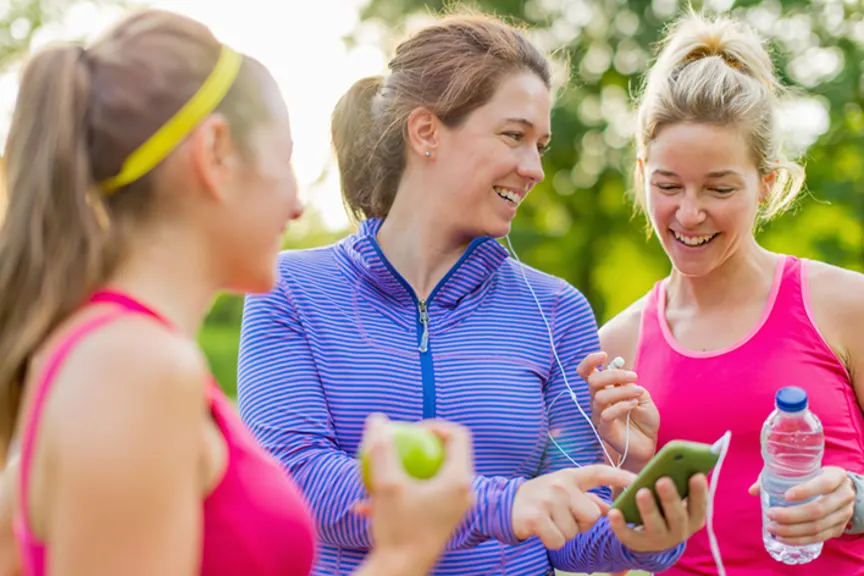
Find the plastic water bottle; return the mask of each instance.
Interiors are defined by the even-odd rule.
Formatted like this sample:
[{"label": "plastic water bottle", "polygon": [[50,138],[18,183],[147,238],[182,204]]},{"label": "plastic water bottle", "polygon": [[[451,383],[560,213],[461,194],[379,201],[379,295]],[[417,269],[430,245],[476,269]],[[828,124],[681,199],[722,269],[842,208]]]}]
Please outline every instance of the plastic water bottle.
[{"label": "plastic water bottle", "polygon": [[767,529],[768,520],[766,513],[769,508],[799,505],[806,501],[787,502],[783,496],[788,489],[814,478],[820,473],[824,448],[824,437],[822,425],[818,417],[809,410],[807,393],[799,387],[785,387],[776,392],[775,409],[764,423],[761,434],[761,447],[764,466],[761,478],[761,492],[764,546],[772,558],[785,564],[805,564],[817,558],[821,554],[823,543],[819,543],[802,546],[792,546],[779,542]]}]

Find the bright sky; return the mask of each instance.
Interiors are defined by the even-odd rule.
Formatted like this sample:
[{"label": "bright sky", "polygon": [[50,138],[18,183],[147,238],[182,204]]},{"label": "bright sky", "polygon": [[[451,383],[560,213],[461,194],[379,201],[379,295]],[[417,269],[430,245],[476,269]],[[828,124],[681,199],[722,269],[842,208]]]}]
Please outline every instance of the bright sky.
[{"label": "bright sky", "polygon": [[[292,117],[292,127],[295,149],[294,163],[304,199],[319,210],[327,227],[341,227],[348,222],[341,202],[338,181],[329,141],[329,116],[339,97],[360,77],[384,73],[386,63],[382,52],[372,44],[359,46],[349,51],[342,39],[358,25],[358,8],[365,0],[314,0],[290,3],[290,11],[269,0],[243,0],[239,3],[223,3],[210,0],[149,0],[148,5],[186,14],[207,24],[223,42],[262,61],[274,75],[284,94]],[[46,30],[36,41],[36,46],[58,39],[95,36],[122,14],[117,8],[100,9],[88,4],[81,4],[70,11],[62,25]],[[18,70],[0,77],[0,148],[2,148],[16,94]],[[318,182],[324,168],[330,168],[328,178]]]}]

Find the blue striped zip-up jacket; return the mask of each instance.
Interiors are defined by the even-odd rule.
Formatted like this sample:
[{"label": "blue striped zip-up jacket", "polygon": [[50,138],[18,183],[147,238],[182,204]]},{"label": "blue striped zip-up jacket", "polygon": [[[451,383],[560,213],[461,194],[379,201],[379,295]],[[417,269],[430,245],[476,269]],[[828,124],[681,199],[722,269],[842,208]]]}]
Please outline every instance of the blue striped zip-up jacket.
[{"label": "blue striped zip-up jacket", "polygon": [[[634,568],[661,572],[679,559],[683,545],[661,553],[634,553],[620,544],[604,518],[559,550],[548,551],[536,537],[519,543],[511,530],[511,510],[516,489],[527,479],[572,465],[566,456],[546,439],[550,430],[569,457],[581,464],[601,462],[604,456],[595,435],[567,393],[565,383],[553,357],[547,331],[519,267],[497,240],[477,239],[425,301],[418,301],[411,288],[384,257],[375,239],[381,221],[366,220],[357,233],[330,247],[282,253],[277,286],[269,294],[246,297],[237,374],[240,414],[261,444],[279,460],[303,491],[316,518],[321,542],[313,575],[348,575],[359,566],[371,544],[367,521],[352,512],[352,504],[365,496],[356,456],[366,416],[377,410],[396,420],[414,421],[438,416],[470,427],[475,447],[475,506],[453,538],[433,574],[471,576],[498,574],[534,576],[553,573],[553,568],[577,572],[612,571]],[[527,275],[553,331],[557,352],[582,408],[590,415],[589,389],[576,373],[576,366],[589,353],[599,349],[596,321],[585,297],[563,280],[526,268]],[[606,500],[611,496],[608,488],[597,490]]]}]

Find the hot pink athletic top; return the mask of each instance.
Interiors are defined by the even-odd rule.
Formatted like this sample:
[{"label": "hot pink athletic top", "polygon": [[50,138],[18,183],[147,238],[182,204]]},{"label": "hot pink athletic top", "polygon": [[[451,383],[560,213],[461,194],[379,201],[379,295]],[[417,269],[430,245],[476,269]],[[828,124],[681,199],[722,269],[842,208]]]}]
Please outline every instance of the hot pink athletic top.
[{"label": "hot pink athletic top", "polygon": [[[314,526],[302,496],[278,464],[258,446],[237,415],[232,404],[212,380],[208,388],[212,416],[225,439],[228,449],[228,463],[223,479],[202,504],[204,517],[201,574],[207,576],[307,576],[315,555]],[[116,292],[100,291],[90,301],[110,304],[111,311],[92,319],[78,327],[63,339],[46,362],[45,369],[36,383],[35,398],[25,421],[21,442],[20,487],[19,513],[14,526],[27,576],[44,576],[48,571],[45,545],[32,534],[27,517],[29,474],[35,436],[43,407],[55,375],[70,351],[80,340],[107,323],[129,314],[146,314],[167,325],[163,318],[127,296]]]},{"label": "hot pink athletic top", "polygon": [[[803,566],[787,566],[772,559],[762,547],[760,499],[747,493],[761,471],[760,434],[762,424],[774,407],[776,389],[790,384],[807,390],[811,408],[823,423],[826,439],[823,465],[835,465],[854,472],[864,472],[864,421],[846,370],[815,327],[809,307],[806,267],[796,257],[786,256],[780,259],[767,305],[757,325],[747,336],[726,349],[704,353],[686,350],[674,339],[665,316],[665,282],[658,282],[649,295],[643,313],[635,368],[641,385],[649,390],[660,412],[659,447],[676,438],[713,444],[729,429],[732,433],[730,449],[721,468],[715,497],[714,526],[727,575],[864,575],[864,537],[846,535],[826,542],[820,558]],[[705,575],[717,573],[709,546],[706,529],[691,536],[684,555],[664,576]]]}]

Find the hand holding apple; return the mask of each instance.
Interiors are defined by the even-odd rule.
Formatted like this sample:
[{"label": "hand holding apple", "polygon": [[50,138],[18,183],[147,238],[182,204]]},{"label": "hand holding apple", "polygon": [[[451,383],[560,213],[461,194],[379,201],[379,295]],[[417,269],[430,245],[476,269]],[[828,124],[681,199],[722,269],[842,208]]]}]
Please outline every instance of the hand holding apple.
[{"label": "hand holding apple", "polygon": [[473,503],[473,451],[469,431],[465,428],[448,422],[432,421],[411,424],[390,422],[383,415],[372,415],[368,420],[360,455],[363,480],[370,495],[369,499],[356,504],[354,509],[357,513],[370,518],[372,537],[375,544],[371,554],[391,565],[411,567],[403,573],[426,574],[431,569],[450,537]]},{"label": "hand holding apple", "polygon": [[[410,476],[419,480],[427,480],[436,475],[444,462],[445,456],[444,441],[429,428],[419,423],[391,422],[388,425],[400,461],[406,473]],[[369,493],[372,494],[372,468],[368,449],[361,447],[361,463],[363,483]]]}]

